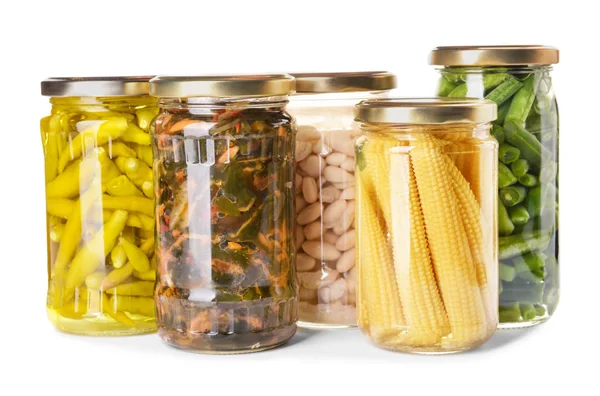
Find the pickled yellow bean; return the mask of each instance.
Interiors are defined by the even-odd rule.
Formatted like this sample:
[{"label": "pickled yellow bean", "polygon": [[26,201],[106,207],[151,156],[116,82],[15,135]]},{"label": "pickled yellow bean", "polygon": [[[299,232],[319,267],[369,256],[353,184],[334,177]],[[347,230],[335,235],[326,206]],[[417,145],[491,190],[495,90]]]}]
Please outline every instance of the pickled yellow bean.
[{"label": "pickled yellow bean", "polygon": [[144,130],[148,130],[150,126],[151,122],[154,118],[159,112],[159,110],[155,108],[151,109],[146,108],[136,111],[137,122],[139,127]]},{"label": "pickled yellow bean", "polygon": [[58,217],[64,219],[68,219],[74,208],[76,204],[76,201],[70,199],[62,198],[54,198],[46,200],[47,211],[50,215]]},{"label": "pickled yellow bean", "polygon": [[116,320],[130,327],[135,328],[136,326],[135,322],[124,313],[116,309],[110,302],[107,296],[102,292],[102,308],[103,312],[107,314]]},{"label": "pickled yellow bean", "polygon": [[127,217],[127,212],[120,210],[116,210],[111,218],[98,233],[91,238],[76,254],[71,263],[67,276],[65,285],[68,290],[74,289],[83,283],[85,277],[95,271],[112,249],[125,226]]},{"label": "pickled yellow bean", "polygon": [[141,188],[146,181],[152,183],[153,177],[153,173],[151,168],[141,161],[137,159],[133,158],[128,158],[125,162],[125,173],[129,178],[137,187]]},{"label": "pickled yellow bean", "polygon": [[116,305],[117,310],[122,311],[128,312],[132,314],[138,314],[147,316],[152,317],[155,315],[154,306],[154,302],[153,298],[143,297],[119,296],[115,298],[115,296],[110,296],[110,305],[114,308]]},{"label": "pickled yellow bean", "polygon": [[151,146],[147,146],[139,145],[136,144],[133,146],[137,155],[137,158],[141,160],[147,165],[150,167],[154,166],[153,165],[153,155],[152,148]]},{"label": "pickled yellow bean", "polygon": [[62,237],[64,230],[65,226],[59,217],[51,216],[49,218],[49,235],[50,239],[54,242],[59,243]]},{"label": "pickled yellow bean", "polygon": [[114,287],[127,280],[132,274],[134,269],[132,265],[128,261],[123,267],[116,269],[112,270],[109,274],[105,276],[101,283],[101,289],[106,290]]},{"label": "pickled yellow bean", "polygon": [[106,192],[111,195],[116,197],[131,196],[136,196],[143,197],[144,195],[129,179],[126,175],[121,175],[106,184]]},{"label": "pickled yellow bean", "polygon": [[156,279],[156,270],[154,269],[150,269],[150,270],[142,272],[137,271],[133,271],[133,276],[138,279],[140,280],[147,281],[155,281]]},{"label": "pickled yellow bean", "polygon": [[128,159],[127,157],[123,157],[117,156],[118,157],[114,158],[114,162],[117,167],[122,174],[126,174],[126,163]]},{"label": "pickled yellow bean", "polygon": [[121,244],[116,244],[111,251],[110,256],[111,256],[111,260],[113,267],[118,269],[119,268],[123,267],[127,261],[127,256],[124,249]]},{"label": "pickled yellow bean", "polygon": [[153,236],[143,241],[139,247],[145,254],[149,256],[154,253],[154,238]]},{"label": "pickled yellow bean", "polygon": [[60,116],[50,116],[42,118],[40,127],[42,131],[48,131],[46,137],[43,136],[43,143],[45,159],[45,179],[47,183],[53,180],[58,173],[59,148],[57,142],[58,134],[60,130],[56,123],[57,121],[60,122]]},{"label": "pickled yellow bean", "polygon": [[138,281],[130,283],[117,285],[116,287],[105,290],[107,294],[113,294],[119,297],[122,296],[134,296],[149,297],[153,296],[154,286],[154,282],[146,281]]},{"label": "pickled yellow bean", "polygon": [[105,120],[95,128],[93,127],[80,133],[71,142],[70,147],[66,147],[60,154],[58,162],[58,171],[62,172],[70,161],[77,159],[82,155],[84,147],[89,144],[88,140],[93,141],[92,145],[100,146],[105,144],[112,140],[117,139],[123,135],[127,129],[127,121],[125,117],[112,117]]},{"label": "pickled yellow bean", "polygon": [[[82,231],[82,219],[92,207],[101,197],[101,188],[95,188],[91,187],[83,193],[75,204],[65,226],[54,264],[53,272],[58,272],[65,268],[75,253],[81,239]],[[99,179],[94,179],[90,185],[99,187]]]},{"label": "pickled yellow bean", "polygon": [[135,197],[115,197],[105,194],[102,198],[102,203],[105,209],[118,209],[127,211],[140,212],[148,216],[154,217],[154,204],[153,200],[147,198]]},{"label": "pickled yellow bean", "polygon": [[149,181],[145,181],[142,185],[142,190],[145,196],[149,198],[153,198],[154,194],[153,187],[153,183]]},{"label": "pickled yellow bean", "polygon": [[103,271],[100,271],[89,274],[85,279],[85,284],[87,288],[92,289],[101,289],[101,285],[102,281],[106,275]]},{"label": "pickled yellow bean", "polygon": [[129,263],[131,263],[135,270],[142,272],[148,271],[150,269],[150,265],[149,260],[145,253],[140,248],[136,246],[132,243],[124,238],[121,238],[120,242],[126,252]]},{"label": "pickled yellow bean", "polygon": [[134,158],[137,156],[136,151],[128,146],[124,143],[119,141],[113,141],[106,145],[102,146],[106,151],[109,157],[109,158],[113,159],[117,157]]},{"label": "pickled yellow bean", "polygon": [[133,124],[129,124],[125,132],[120,138],[125,142],[136,143],[142,145],[151,145],[151,138],[149,134],[145,132],[137,126]]}]

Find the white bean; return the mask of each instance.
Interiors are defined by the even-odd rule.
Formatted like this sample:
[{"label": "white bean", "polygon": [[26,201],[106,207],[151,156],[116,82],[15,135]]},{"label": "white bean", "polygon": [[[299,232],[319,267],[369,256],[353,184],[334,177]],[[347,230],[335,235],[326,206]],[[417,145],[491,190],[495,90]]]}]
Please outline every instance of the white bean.
[{"label": "white bean", "polygon": [[295,189],[296,195],[299,195],[301,192],[302,183],[303,179],[302,176],[297,173],[296,172],[295,179],[295,185],[296,191]]},{"label": "white bean", "polygon": [[334,270],[327,268],[322,268],[315,272],[308,272],[298,273],[298,279],[301,285],[302,286],[308,289],[317,289],[320,287],[327,286],[331,284],[338,278],[339,274],[336,270]]},{"label": "white bean", "polygon": [[302,253],[298,253],[296,256],[296,269],[300,272],[304,272],[313,270],[317,262],[314,258]]},{"label": "white bean", "polygon": [[355,247],[356,243],[356,231],[352,229],[340,236],[336,242],[335,247],[339,250],[343,252]]},{"label": "white bean", "polygon": [[310,176],[316,178],[320,176],[323,163],[323,159],[316,155],[312,154],[298,164],[300,168]]},{"label": "white bean", "polygon": [[351,200],[355,199],[355,187],[349,187],[345,189],[341,192],[340,199]]},{"label": "white bean", "polygon": [[329,303],[338,300],[343,297],[346,292],[347,288],[346,280],[342,278],[335,280],[329,287],[323,287],[319,289],[318,293],[320,302]]},{"label": "white bean", "polygon": [[303,231],[303,227],[299,225],[296,225],[296,247],[300,247],[305,240],[304,232]]},{"label": "white bean", "polygon": [[312,149],[312,145],[308,142],[302,141],[298,141],[296,142],[295,153],[295,160],[298,162],[302,161],[307,158],[310,154]]},{"label": "white bean", "polygon": [[316,303],[318,299],[318,289],[310,289],[300,286],[299,291],[299,297],[300,301],[307,302],[311,302]]},{"label": "white bean", "polygon": [[316,182],[313,178],[307,177],[302,180],[302,192],[303,196],[307,203],[313,203],[317,200],[318,196],[318,190]]},{"label": "white bean", "polygon": [[321,222],[319,221],[314,221],[304,227],[303,232],[307,240],[316,240],[320,238],[321,234]]},{"label": "white bean", "polygon": [[306,241],[302,244],[302,248],[305,253],[318,260],[324,261],[337,260],[342,254],[336,249],[334,245],[329,243],[318,241]]},{"label": "white bean", "polygon": [[335,151],[340,152],[349,156],[354,157],[355,155],[355,147],[354,140],[348,136],[344,136],[339,133],[330,139],[330,145]]},{"label": "white bean", "polygon": [[[323,241],[331,244],[335,244],[338,238],[339,238],[336,234],[331,231],[327,231],[323,233],[323,238],[322,236]],[[301,245],[296,245],[299,246]]]},{"label": "white bean", "polygon": [[321,201],[325,203],[331,203],[337,200],[340,196],[340,190],[339,190],[333,186],[328,186],[321,189]]},{"label": "white bean", "polygon": [[340,257],[337,262],[336,266],[336,270],[341,273],[348,271],[355,266],[356,256],[356,249],[352,247],[352,249],[345,251]]},{"label": "white bean", "polygon": [[315,140],[321,138],[321,133],[315,127],[307,125],[297,126],[297,132],[296,137],[297,141]]},{"label": "white bean", "polygon": [[345,154],[337,152],[333,152],[335,153],[332,153],[327,157],[326,162],[329,165],[335,166],[339,166],[348,158]]},{"label": "white bean", "polygon": [[334,166],[328,166],[324,168],[323,174],[326,180],[335,183],[350,183],[350,182],[354,183],[354,175],[338,167]]},{"label": "white bean", "polygon": [[312,152],[317,155],[324,157],[328,156],[331,152],[331,147],[327,146],[329,145],[324,144],[322,140],[319,140],[313,144],[312,147]]},{"label": "white bean", "polygon": [[298,213],[304,209],[307,205],[307,204],[303,197],[299,195],[298,195],[295,197],[295,201],[296,213]]},{"label": "white bean", "polygon": [[316,203],[311,204],[300,211],[297,216],[297,224],[304,225],[312,222],[316,220],[320,217],[321,213],[321,206],[319,202],[314,202]]},{"label": "white bean", "polygon": [[332,183],[332,185],[340,190],[342,190],[346,189],[355,185],[355,181],[354,180],[350,182],[338,183]]},{"label": "white bean", "polygon": [[325,208],[323,212],[323,223],[328,224],[334,225],[342,216],[347,207],[347,204],[345,200],[339,200],[332,203]]},{"label": "white bean", "polygon": [[355,160],[352,156],[345,161],[345,162],[340,165],[341,168],[349,172],[354,172],[355,168]]}]

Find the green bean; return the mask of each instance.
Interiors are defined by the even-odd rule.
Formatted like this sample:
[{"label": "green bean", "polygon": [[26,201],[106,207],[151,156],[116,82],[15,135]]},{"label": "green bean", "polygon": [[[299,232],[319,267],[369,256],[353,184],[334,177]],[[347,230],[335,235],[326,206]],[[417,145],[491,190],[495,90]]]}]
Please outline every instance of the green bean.
[{"label": "green bean", "polygon": [[508,165],[514,162],[519,159],[520,151],[519,149],[509,144],[505,143],[501,143],[499,147],[499,153],[498,151],[499,160],[505,164]]},{"label": "green bean", "polygon": [[508,212],[510,216],[511,221],[516,225],[522,225],[528,222],[530,218],[529,213],[523,205],[516,205],[508,208]]},{"label": "green bean", "polygon": [[[469,88],[476,89],[480,86],[467,78],[467,81],[464,83],[459,85],[447,94],[447,97],[463,98],[469,96],[479,96],[469,92]],[[491,73],[483,76],[483,87],[484,91],[495,88],[508,78],[511,76],[505,73]],[[479,78],[479,75],[473,75],[472,78]]]},{"label": "green bean", "polygon": [[507,166],[501,163],[498,163],[498,188],[502,188],[510,186],[517,182],[517,178],[511,171]]},{"label": "green bean", "polygon": [[524,201],[527,195],[527,191],[524,187],[516,185],[512,185],[514,186],[505,187],[501,189],[499,195],[501,200],[505,206],[511,207],[516,205]]},{"label": "green bean", "polygon": [[526,174],[519,177],[518,180],[520,184],[526,187],[533,187],[539,184],[539,181],[537,177],[531,174]]},{"label": "green bean", "polygon": [[446,97],[452,90],[456,88],[457,85],[449,81],[445,78],[440,78],[439,83],[437,91],[437,96]]},{"label": "green bean", "polygon": [[529,321],[533,319],[537,316],[536,310],[533,304],[520,304],[520,307],[521,315],[524,321]]},{"label": "green bean", "polygon": [[534,281],[543,281],[546,274],[545,265],[546,255],[542,253],[538,252],[531,252],[514,258],[513,263],[519,275],[522,273],[528,272],[536,277],[532,279],[527,276],[525,280],[536,282]]},{"label": "green bean", "polygon": [[535,74],[533,74],[526,78],[522,86],[512,99],[508,112],[505,118],[505,122],[514,122],[521,126],[525,124],[526,119],[533,104],[535,98],[537,81]]},{"label": "green bean", "polygon": [[511,234],[514,230],[515,226],[511,220],[507,210],[500,200],[498,203],[498,228],[500,236],[507,236]]},{"label": "green bean", "polygon": [[526,160],[521,158],[512,163],[510,168],[511,168],[512,173],[518,178],[522,176],[528,172],[529,170],[529,164]]},{"label": "green bean", "polygon": [[502,263],[499,263],[499,277],[502,281],[511,282],[515,279],[516,275],[516,271],[514,267],[511,265],[506,264]]},{"label": "green bean", "polygon": [[529,253],[533,251],[544,251],[548,246],[552,237],[553,233],[551,232],[535,230],[531,232],[524,232],[520,234],[500,237],[498,242],[499,248],[499,259],[503,260]]},{"label": "green bean", "polygon": [[496,139],[500,144],[504,143],[505,138],[504,137],[504,131],[502,127],[498,125],[495,124],[492,126],[491,133]]},{"label": "green bean", "polygon": [[505,140],[509,143],[518,148],[521,152],[521,157],[528,160],[530,165],[534,168],[539,169],[542,161],[550,160],[551,154],[544,148],[543,148],[541,143],[535,136],[513,121],[507,121],[504,125]]},{"label": "green bean", "polygon": [[508,112],[510,106],[510,102],[505,102],[505,103],[499,106],[498,105],[497,114],[497,118],[495,122],[497,124],[503,124],[506,116]]},{"label": "green bean", "polygon": [[509,76],[498,86],[488,94],[484,98],[494,101],[499,106],[515,94],[523,85],[520,81],[512,76]]},{"label": "green bean", "polygon": [[539,304],[535,304],[534,306],[535,308],[536,316],[542,317],[543,316],[546,314],[546,310],[544,306]]},{"label": "green bean", "polygon": [[511,304],[501,304],[499,307],[499,318],[500,322],[519,322],[521,318],[521,312],[519,308],[519,302],[515,302]]}]

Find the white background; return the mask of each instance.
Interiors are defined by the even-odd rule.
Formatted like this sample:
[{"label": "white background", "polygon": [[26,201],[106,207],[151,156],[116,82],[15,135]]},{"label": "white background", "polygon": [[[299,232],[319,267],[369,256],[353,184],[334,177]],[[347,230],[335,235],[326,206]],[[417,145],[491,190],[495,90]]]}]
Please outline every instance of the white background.
[{"label": "white background", "polygon": [[[194,395],[381,394],[515,394],[559,392],[573,395],[598,393],[597,377],[600,258],[598,185],[600,166],[599,47],[598,13],[590,8],[593,1],[415,1],[239,1],[228,0],[184,2],[174,1],[3,1],[0,6],[0,106],[2,139],[0,149],[0,306],[0,395],[32,394],[98,395]],[[561,242],[562,298],[556,314],[548,323],[528,331],[501,332],[479,350],[459,355],[428,357],[385,352],[372,346],[356,331],[301,332],[285,347],[257,354],[230,356],[209,356],[186,353],[168,347],[155,335],[125,338],[88,338],[61,334],[47,321],[45,312],[46,264],[42,149],[39,134],[39,119],[50,111],[47,99],[40,96],[39,81],[50,76],[233,73],[292,71],[334,71],[389,70],[398,74],[399,96],[430,95],[437,75],[427,63],[428,51],[436,45],[545,44],[561,48],[561,60],[553,75],[561,112]]]}]

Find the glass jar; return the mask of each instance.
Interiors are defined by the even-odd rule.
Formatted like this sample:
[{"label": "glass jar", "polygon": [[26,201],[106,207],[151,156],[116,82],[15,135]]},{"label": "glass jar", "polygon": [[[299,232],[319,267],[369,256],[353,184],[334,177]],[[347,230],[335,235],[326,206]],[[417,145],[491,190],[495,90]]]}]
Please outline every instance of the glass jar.
[{"label": "glass jar", "polygon": [[557,104],[550,77],[551,65],[558,62],[558,49],[542,46],[499,46],[495,47],[438,47],[431,54],[431,64],[442,66],[438,95],[452,97],[484,97],[496,102],[498,106],[498,118],[493,124],[492,132],[500,144],[499,153],[498,192],[499,272],[501,280],[499,314],[501,328],[513,328],[531,326],[545,321],[554,313],[559,299],[558,230],[558,136],[559,118]]},{"label": "glass jar", "polygon": [[496,221],[496,180],[498,144],[490,134],[491,121],[497,116],[494,102],[479,100],[406,99],[364,100],[357,107],[356,120],[361,122],[364,134],[357,142],[357,222],[358,284],[357,307],[359,328],[378,346],[392,350],[422,353],[451,353],[474,348],[489,339],[496,329],[498,292]]},{"label": "glass jar", "polygon": [[150,77],[99,77],[95,78],[55,78],[42,81],[42,95],[50,96],[51,114],[41,119],[41,131],[45,160],[49,284],[48,289],[47,310],[50,321],[61,331],[90,335],[130,335],[156,331],[153,295],[155,275],[154,244],[154,206],[152,182],[152,152],[149,125],[157,113],[156,100],[148,95]]},{"label": "glass jar", "polygon": [[388,91],[396,87],[395,75],[385,72],[358,72],[354,73],[325,73],[295,74],[297,94],[291,97],[288,108],[296,120],[298,127],[296,146],[296,246],[297,250],[296,263],[300,285],[299,326],[317,328],[331,328],[356,326],[355,245],[355,183],[354,179],[355,157],[354,143],[360,132],[359,125],[354,122],[353,110],[355,105],[361,100],[386,96]]},{"label": "glass jar", "polygon": [[295,127],[291,116],[286,112],[287,96],[294,88],[293,76],[285,75],[261,75],[257,76],[183,77],[157,77],[151,81],[151,93],[159,98],[160,113],[153,126],[155,155],[158,245],[157,249],[158,275],[156,298],[159,335],[172,346],[204,353],[232,353],[260,351],[283,344],[295,334],[297,317],[297,287],[294,265],[294,209],[293,168]]}]

